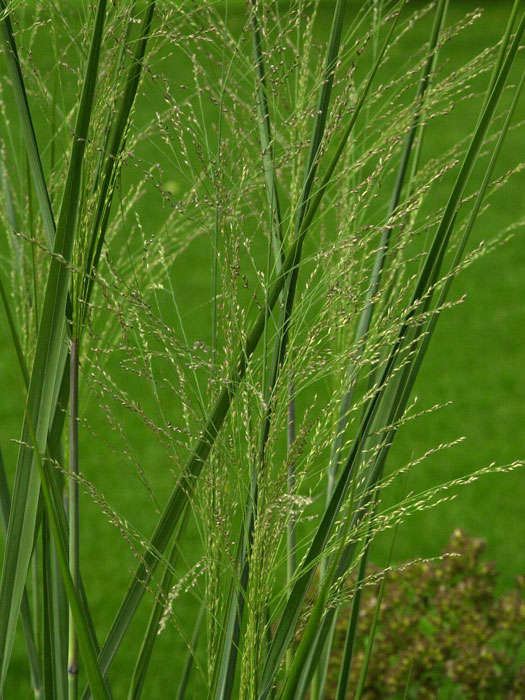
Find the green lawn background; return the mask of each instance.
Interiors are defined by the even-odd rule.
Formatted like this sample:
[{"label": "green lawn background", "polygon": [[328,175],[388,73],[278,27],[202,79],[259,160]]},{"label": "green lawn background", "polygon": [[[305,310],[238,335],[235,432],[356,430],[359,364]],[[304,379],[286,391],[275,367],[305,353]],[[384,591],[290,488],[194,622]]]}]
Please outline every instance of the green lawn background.
[{"label": "green lawn background", "polygon": [[[405,463],[436,445],[465,435],[466,441],[425,461],[410,478],[409,489],[418,489],[463,475],[494,461],[501,465],[525,456],[525,324],[525,253],[521,230],[512,241],[476,262],[460,276],[451,293],[455,299],[467,294],[465,303],[443,314],[415,390],[422,408],[453,400],[452,406],[408,424],[398,436],[390,460],[391,468]],[[399,531],[395,551],[395,560],[437,555],[454,527],[461,526],[471,535],[487,538],[487,556],[496,561],[501,574],[501,587],[511,586],[516,574],[525,572],[524,529],[524,471],[518,470],[510,474],[489,476],[462,490],[459,499],[411,518]],[[126,587],[135,560],[116,531],[87,497],[82,500],[82,563],[86,586],[100,634],[108,628]],[[84,430],[81,448],[82,469],[115,507],[145,534],[151,533],[155,514],[147,495],[138,488],[129,467],[108,456],[102,445],[107,427],[100,416],[92,426],[98,436],[94,443]],[[16,447],[11,441],[18,436],[22,408],[4,323],[0,338],[0,441],[11,477]],[[501,35],[511,2],[484,2],[484,16],[443,51],[443,60],[462,63]],[[525,183],[521,175],[495,200],[474,233],[473,246],[525,214]],[[194,245],[173,277],[174,287],[188,318],[196,299],[208,298],[209,290],[199,276],[189,277],[187,270],[209,267],[209,249],[205,243]],[[172,487],[172,476],[153,446],[141,439],[140,427],[124,416],[127,431],[134,435],[135,452],[161,499]],[[172,697],[162,691],[173,687],[182,649],[172,628],[158,639],[162,653],[153,667],[155,682],[150,697]],[[467,134],[476,107],[473,103],[458,104],[454,132],[448,127],[439,140],[424,145],[427,157]],[[112,673],[118,689],[129,675],[129,664],[139,643],[147,610],[142,610],[133,626],[136,635],[125,644]],[[498,167],[499,174],[518,160],[525,144],[512,134]],[[20,644],[14,657],[11,698],[24,697],[15,676],[25,673],[26,664]],[[163,214],[153,195],[139,205],[140,217],[154,225]],[[177,613],[182,624],[195,614],[196,603],[191,594],[181,597]],[[402,45],[402,51],[416,50],[427,38],[428,21]],[[453,22],[481,3],[452,1],[448,21]],[[242,23],[243,2],[230,4],[230,20],[234,29]],[[206,339],[208,318],[204,315],[191,330],[196,338]],[[373,556],[381,564],[390,539],[380,537]],[[326,33],[331,3],[322,6],[319,34]],[[148,103],[146,99],[137,110],[137,121],[147,120]],[[525,118],[525,109],[522,100],[518,120]]]}]

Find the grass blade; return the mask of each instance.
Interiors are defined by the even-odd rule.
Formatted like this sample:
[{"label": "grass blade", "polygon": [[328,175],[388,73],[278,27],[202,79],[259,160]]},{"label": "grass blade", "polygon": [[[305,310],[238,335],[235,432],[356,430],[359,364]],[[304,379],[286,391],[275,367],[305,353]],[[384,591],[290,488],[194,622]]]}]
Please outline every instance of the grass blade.
[{"label": "grass blade", "polygon": [[192,667],[194,662],[194,658],[195,650],[197,646],[203,619],[204,619],[205,607],[202,603],[196,620],[193,635],[191,641],[191,647],[188,651],[187,657],[179,685],[176,700],[183,700],[186,696],[186,692]]},{"label": "grass blade", "polygon": [[202,433],[186,463],[179,481],[171,493],[150,540],[150,545],[136,570],[101,651],[99,661],[103,674],[107,672],[144,593],[144,584],[149,580],[159,561],[159,556],[165,549],[192,493],[196,481],[209,454],[218,433],[222,426],[238,387],[244,377],[248,363],[263,333],[268,314],[274,307],[283,289],[287,276],[296,266],[296,261],[305,236],[314,219],[369,90],[397,22],[398,14],[392,24],[379,59],[373,69],[353,114],[304,217],[301,227],[291,244],[282,266],[281,274],[270,284],[265,307],[261,310],[248,335],[235,368],[218,397],[209,415]]},{"label": "grass blade", "polygon": [[[56,496],[53,492],[52,479],[43,464],[39,453],[35,449],[35,459],[39,472],[44,500],[55,547],[62,577],[74,620],[80,649],[85,665],[89,683],[94,697],[98,700],[110,700],[110,696],[97,663],[96,650],[83,607],[82,601],[78,593],[70,573],[67,550],[67,542],[63,536],[63,532],[60,526],[58,514],[60,510],[56,503]],[[29,429],[32,437],[36,437],[32,426],[29,422]]]},{"label": "grass blade", "polygon": [[[76,339],[70,342],[70,384],[69,411],[69,474],[68,493],[69,515],[69,567],[75,590],[79,590],[80,571],[79,530],[79,487],[78,483],[79,467],[78,436],[78,384],[79,362],[79,343]],[[68,700],[76,700],[78,693],[78,673],[79,669],[78,650],[78,642],[73,619],[70,614],[69,620],[68,639],[69,639],[67,668],[68,678]]]},{"label": "grass blade", "polygon": [[[266,660],[263,674],[261,700],[268,695],[274,677],[277,672],[281,659],[292,637],[302,604],[313,575],[311,564],[313,560],[303,561],[301,568],[306,571],[295,583],[280,621]],[[374,78],[388,46],[399,16],[398,11],[391,26],[385,41],[358,101],[349,123],[345,129],[327,170],[304,218],[303,225],[310,224],[318,205],[329,183],[369,91]],[[324,514],[328,513],[326,522],[322,521],[325,526],[329,519],[332,523],[324,533],[324,527],[319,528],[312,544],[311,550],[316,552],[314,559],[318,557],[325,545],[338,508],[336,500],[331,499],[330,504]]]},{"label": "grass blade", "polygon": [[267,199],[270,210],[271,232],[271,238],[276,269],[279,273],[282,264],[283,256],[283,243],[282,220],[275,168],[274,139],[273,138],[267,92],[267,73],[264,60],[263,41],[257,13],[257,0],[251,0],[250,13],[250,19],[252,30],[252,40],[254,60],[256,69],[257,93],[257,105],[259,132],[259,137],[266,181]]},{"label": "grass blade", "polygon": [[[39,698],[42,691],[42,683],[39,656],[33,630],[34,628],[27,590],[24,588],[21,604],[21,617],[31,674],[31,684],[35,698]],[[2,452],[0,448],[0,524],[5,539],[7,533],[11,504],[9,489]]]},{"label": "grass blade", "polygon": [[[336,434],[332,447],[328,477],[327,500],[332,493],[340,461],[340,454],[357,379],[356,368],[359,364],[359,359],[363,354],[375,307],[374,300],[378,292],[390,243],[392,227],[388,225],[399,205],[403,188],[408,171],[409,160],[420,123],[424,100],[436,59],[436,49],[449,0],[440,0],[436,12],[430,39],[429,54],[422,73],[415,99],[416,107],[409,132],[406,137],[398,172],[386,218],[387,224],[383,230],[377,253],[374,262],[366,295],[364,307],[359,320],[354,343],[359,350],[356,360],[348,367],[347,376],[349,387],[341,402]],[[413,170],[410,177],[414,176]]]},{"label": "grass blade", "polygon": [[[173,573],[179,554],[179,546],[177,541],[175,541],[171,551],[168,564],[164,572],[160,586],[160,594],[153,607],[143,639],[140,651],[135,665],[128,695],[128,700],[138,700],[141,696],[148,668],[152,655],[155,642],[158,635],[159,627],[164,611],[164,603],[169,593],[173,577]],[[184,516],[180,526],[184,527],[185,522],[189,517],[189,509]]]},{"label": "grass blade", "polygon": [[0,0],[0,15],[5,16],[0,21],[0,34],[4,49],[4,54],[11,80],[16,105],[23,132],[28,157],[36,193],[48,243],[52,247],[55,235],[55,223],[38,147],[24,82],[10,18],[4,0]]},{"label": "grass blade", "polygon": [[[26,413],[18,458],[13,496],[12,512],[9,525],[0,590],[0,655],[1,661],[0,688],[3,688],[9,663],[23,589],[31,556],[40,487],[39,475],[33,464],[33,451],[28,445],[34,445],[36,455],[45,452],[49,429],[54,413],[52,397],[56,396],[56,385],[60,386],[61,370],[59,366],[65,329],[65,314],[69,275],[67,264],[71,259],[75,233],[83,157],[87,138],[96,83],[107,1],[101,0],[98,5],[86,72],[77,117],[69,167],[48,275],[40,325],[28,393]],[[35,426],[34,440],[31,435],[30,425]]]},{"label": "grass blade", "polygon": [[[78,328],[83,328],[85,321],[94,282],[94,274],[97,270],[104,242],[110,214],[115,182],[119,169],[119,163],[120,155],[124,147],[130,116],[135,100],[142,72],[143,62],[151,29],[155,8],[155,1],[151,0],[148,4],[145,15],[141,23],[142,28],[140,36],[136,42],[131,65],[128,71],[124,92],[112,129],[112,135],[103,171],[102,182],[98,195],[97,203],[89,238],[88,252],[84,260],[84,269],[82,279],[82,288],[79,292],[77,301],[78,307]],[[80,339],[80,332],[77,332],[77,339]]]},{"label": "grass blade", "polygon": [[[481,148],[480,133],[486,133],[486,129],[502,91],[509,71],[518,49],[525,27],[525,15],[524,15],[500,72],[495,81],[491,80],[480,119],[469,150],[466,155],[456,183],[463,181],[471,162],[472,152]],[[396,425],[404,410],[408,401],[432,333],[439,316],[434,313],[429,325],[429,331],[424,335],[419,349],[413,361],[404,368],[401,379],[396,388],[395,396],[389,401],[388,414],[385,425]],[[507,131],[525,80],[523,76],[506,119],[484,178],[484,182],[478,196],[462,240],[455,255],[454,268],[462,257],[467,238],[479,209],[490,180],[490,176]],[[370,496],[370,488],[375,486],[382,474],[388,453],[398,429],[392,428],[386,435],[383,446],[378,454],[362,498],[353,517],[352,528],[356,527],[366,512]],[[346,548],[338,567],[336,578],[344,576],[352,560],[355,542]],[[450,276],[444,286],[438,304],[444,303],[451,282]],[[446,210],[434,241],[436,245],[438,232],[446,230],[444,223]],[[386,370],[379,385],[385,386]],[[454,224],[455,215],[451,215],[450,227]],[[425,308],[428,308],[430,295],[427,295]],[[400,336],[404,336],[407,330],[402,328]],[[354,445],[350,459],[356,450]],[[421,336],[422,328],[416,332]]]}]

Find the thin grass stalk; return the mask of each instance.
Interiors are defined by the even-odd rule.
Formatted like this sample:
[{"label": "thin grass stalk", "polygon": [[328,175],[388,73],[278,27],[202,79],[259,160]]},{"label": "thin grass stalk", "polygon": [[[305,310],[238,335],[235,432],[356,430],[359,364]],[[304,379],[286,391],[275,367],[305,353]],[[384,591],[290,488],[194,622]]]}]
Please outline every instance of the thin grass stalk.
[{"label": "thin grass stalk", "polygon": [[[349,676],[352,662],[356,638],[358,618],[362,593],[362,586],[365,580],[368,557],[372,534],[369,527],[369,531],[363,552],[360,559],[358,573],[353,596],[348,628],[345,640],[336,693],[336,700],[344,700],[347,696]],[[336,616],[334,614],[334,624],[336,620]]]},{"label": "thin grass stalk", "polygon": [[43,622],[42,626],[43,632],[43,682],[44,698],[55,698],[57,694],[57,659],[54,650],[53,639],[54,635],[53,614],[52,578],[51,565],[52,554],[51,545],[51,538],[49,530],[48,518],[44,512],[42,522],[41,534],[42,546],[42,606]]},{"label": "thin grass stalk", "polygon": [[317,645],[314,645],[315,653],[313,654],[311,663],[315,668],[310,689],[312,700],[324,700],[325,696],[325,689],[326,681],[330,659],[330,653],[337,620],[335,615],[328,629],[324,642],[321,646],[322,647],[318,652]]},{"label": "thin grass stalk", "polygon": [[[42,613],[41,580],[40,574],[41,556],[41,545],[39,541],[35,541],[33,556],[31,564],[31,582],[32,596],[31,596],[33,620],[33,626],[32,631],[35,642],[37,657],[39,661],[42,657],[42,631],[41,627]],[[22,620],[24,615],[24,600],[22,600],[21,612]]]},{"label": "thin grass stalk", "polygon": [[198,616],[197,616],[186,660],[183,669],[176,697],[176,700],[183,700],[185,699],[191,672],[194,663],[195,655],[195,651],[197,647],[205,612],[205,605],[204,602],[200,605]]},{"label": "thin grass stalk", "polygon": [[[0,276],[0,296],[2,301],[9,331],[9,336],[17,362],[17,369],[21,376],[20,385],[24,387],[24,394],[29,382],[29,373],[13,312],[2,280]],[[5,169],[0,159],[0,177],[2,181],[2,186],[6,207],[7,218],[12,231],[12,240],[17,266],[17,271],[20,276],[22,275],[22,265],[19,242],[16,235],[18,230],[18,225],[11,190]]]},{"label": "thin grass stalk", "polygon": [[[396,426],[406,407],[426,350],[428,346],[429,338],[428,334],[423,336],[419,350],[414,360],[406,365],[396,389],[396,395],[390,400],[389,413],[386,425]],[[516,53],[525,28],[525,14],[524,14],[501,71],[494,86],[489,86],[490,99],[486,102],[469,150],[480,150],[480,135],[486,131],[488,117],[493,114]],[[397,433],[397,427],[390,429],[384,439],[383,445],[376,458],[361,499],[352,519],[352,530],[357,526],[367,511],[373,490],[381,477],[389,450]],[[339,563],[336,578],[344,576],[350,565],[356,545],[355,541],[347,546]],[[500,151],[512,115],[509,114],[496,146],[495,155]],[[463,179],[462,175],[468,169],[471,154],[467,153],[456,184]],[[439,241],[438,235],[441,230],[446,230],[444,223],[446,212],[445,212],[434,241],[437,248]],[[375,397],[367,412],[367,421],[374,412],[372,405],[384,391],[380,391]],[[523,77],[513,103],[514,109],[519,95],[525,81]],[[387,375],[387,367],[380,383],[384,387]],[[429,305],[431,295],[427,295],[425,301],[425,310]],[[481,190],[478,194],[480,205],[484,194]],[[400,338],[406,336],[406,330],[401,329]],[[331,612],[324,621],[324,625],[329,623]],[[355,443],[349,461],[356,452]],[[489,170],[494,167],[495,157],[489,166]],[[456,218],[452,212],[450,226]],[[420,326],[417,333],[421,337],[422,331]],[[438,315],[434,315],[433,320],[435,325]],[[440,302],[444,301],[445,296],[441,296]],[[397,352],[394,347],[392,354]],[[487,186],[491,175],[487,179]]]},{"label": "thin grass stalk", "polygon": [[[37,642],[35,636],[35,626],[30,606],[28,593],[26,588],[24,588],[21,605],[21,619],[30,670],[31,685],[35,700],[40,700],[42,693],[42,675],[40,665],[40,659]],[[0,525],[5,539],[7,533],[11,504],[9,489],[3,456],[0,448]]]},{"label": "thin grass stalk", "polygon": [[[399,10],[395,15],[381,52],[371,72],[348,124],[332,157],[316,193],[312,198],[299,230],[291,244],[283,264],[281,273],[269,287],[266,306],[259,314],[248,336],[243,350],[238,360],[237,366],[219,395],[209,416],[202,434],[188,460],[178,483],[173,490],[163,511],[150,541],[150,547],[146,552],[134,575],[104,644],[98,661],[103,673],[107,672],[124,635],[144,593],[143,583],[149,581],[158,561],[157,553],[163,552],[183,511],[183,507],[190,497],[198,477],[227,414],[238,387],[245,375],[247,364],[257,345],[265,328],[268,311],[273,309],[281,293],[289,272],[295,269],[304,238],[315,217],[376,74],[399,18]],[[402,7],[405,0],[401,0],[397,7]]]},{"label": "thin grass stalk", "polygon": [[[52,90],[51,115],[51,133],[49,149],[49,171],[52,175],[55,171],[56,163],[56,143],[58,135],[57,132],[57,116],[58,112],[57,103],[57,97],[59,81],[59,76],[58,71],[55,71]],[[53,37],[53,47],[55,63],[56,65],[59,61],[58,56],[58,42],[57,33],[55,33]],[[49,189],[49,198],[52,199],[54,195],[54,182],[51,174]]]},{"label": "thin grass stalk", "polygon": [[0,0],[0,14],[4,16],[0,23],[0,34],[4,49],[3,53],[7,64],[13,90],[18,115],[22,128],[28,157],[48,244],[52,247],[55,235],[56,227],[44,174],[27,96],[22,72],[9,14],[4,0]]},{"label": "thin grass stalk", "polygon": [[[28,307],[33,310],[34,318],[35,333],[38,333],[39,316],[38,307],[38,299],[37,267],[35,251],[35,247],[32,243],[31,248],[32,278],[32,291],[28,293]],[[26,184],[27,190],[28,230],[30,241],[35,241],[33,199],[29,161],[26,153]],[[16,234],[17,229],[13,227],[13,232]]]},{"label": "thin grass stalk", "polygon": [[[252,545],[253,529],[251,525],[253,521],[252,511],[255,505],[251,499],[248,503],[242,531],[238,543],[235,570],[240,572],[239,580],[232,580],[228,593],[228,603],[226,610],[224,630],[219,643],[220,657],[214,666],[214,672],[212,682],[212,693],[214,697],[223,699],[231,697],[235,680],[235,671],[239,647],[239,643],[249,575],[248,552]],[[252,484],[252,493],[256,494],[256,487]],[[252,482],[255,477],[253,473]]]},{"label": "thin grass stalk", "polygon": [[[363,662],[360,673],[358,684],[355,695],[355,700],[361,700],[364,690],[365,683],[368,673],[368,669],[379,619],[380,611],[383,598],[389,574],[385,574],[381,581],[376,603],[372,622],[369,631]],[[393,548],[393,544],[397,530],[396,528],[389,554],[387,568],[391,558]],[[344,695],[337,696],[336,700],[340,700],[340,697],[344,699]],[[360,599],[356,607],[360,607]],[[351,655],[349,661],[351,664]],[[365,571],[366,569],[366,561],[365,563]],[[354,645],[352,643],[352,651]]]},{"label": "thin grass stalk", "polygon": [[[333,155],[317,190],[311,201],[303,220],[301,227],[291,243],[283,263],[281,274],[270,284],[265,307],[259,313],[247,337],[235,367],[208,416],[204,429],[184,467],[182,475],[170,496],[150,540],[150,545],[136,571],[101,651],[100,662],[103,673],[107,671],[144,593],[143,584],[149,580],[158,563],[158,555],[164,551],[182,512],[182,507],[192,494],[195,480],[199,475],[228,412],[238,387],[245,375],[248,363],[264,331],[268,312],[274,308],[284,286],[287,275],[297,266],[298,253],[323,199],[356,120],[379,66],[379,61],[372,71],[358,103]],[[381,59],[395,27],[399,13],[396,13],[381,55]],[[400,0],[401,6],[406,0]]]},{"label": "thin grass stalk", "polygon": [[[296,543],[296,526],[292,515],[287,525],[287,579],[288,585],[292,580],[297,566]],[[287,432],[287,453],[290,455],[296,439],[296,409],[295,388],[291,380],[289,380],[288,391],[289,398],[288,409]],[[295,463],[292,459],[289,463],[287,479],[288,493],[295,494],[296,482]]]},{"label": "thin grass stalk", "polygon": [[[107,110],[103,126],[101,132],[103,135],[103,140],[101,145],[91,191],[95,194],[99,184],[100,179],[109,150],[110,139],[112,135],[112,120],[114,116],[114,107],[109,106]],[[131,20],[126,24],[125,33],[118,53],[112,85],[110,89],[111,95],[117,91],[119,79],[122,73],[126,56],[130,45],[133,22]],[[130,18],[134,16],[137,0],[132,0],[129,11]]]},{"label": "thin grass stalk", "polygon": [[257,13],[258,0],[251,0],[250,9],[250,20],[252,31],[252,47],[256,72],[258,127],[259,125],[259,136],[266,183],[267,199],[270,211],[270,218],[271,244],[273,249],[275,266],[278,274],[280,271],[284,257],[283,244],[282,217],[275,168],[274,140],[272,132],[271,121],[267,92],[267,73],[264,59],[263,40]]},{"label": "thin grass stalk", "polygon": [[[141,697],[155,642],[158,636],[160,622],[165,611],[165,602],[167,598],[172,584],[173,574],[180,553],[179,540],[175,539],[170,553],[169,560],[162,577],[159,593],[151,612],[146,631],[144,635],[141,647],[134,669],[128,694],[128,700],[137,700]],[[190,512],[188,507],[181,523],[182,528],[188,520]]]},{"label": "thin grass stalk", "polygon": [[5,150],[2,146],[0,153],[0,174],[7,218],[11,231],[11,238],[14,251],[17,269],[22,275],[22,265],[19,242],[17,238],[16,233],[19,229],[11,190],[6,168],[4,167],[5,159]]},{"label": "thin grass stalk", "polygon": [[[106,8],[106,0],[101,0],[98,6],[77,119],[68,175],[66,181],[60,216],[54,241],[54,254],[51,258],[33,368],[28,391],[27,406],[16,470],[14,492],[0,587],[0,599],[11,603],[0,610],[0,690],[4,685],[11,653],[23,589],[31,557],[40,486],[39,474],[33,463],[33,456],[44,452],[53,415],[52,397],[56,397],[62,372],[59,366],[65,329],[65,313],[69,274],[67,264],[71,259],[76,222],[82,166],[94,95]],[[34,440],[29,426],[35,425]],[[34,451],[25,445],[34,445]]]},{"label": "thin grass stalk", "polygon": [[[380,399],[384,393],[384,389],[380,389],[371,402],[342,473],[337,482],[332,498],[301,567],[301,572],[290,595],[274,639],[274,648],[269,654],[268,668],[277,668],[281,656],[290,639],[290,629],[294,628],[313,574],[313,566],[323,551],[345,493],[347,482],[354,470],[355,463],[378,407]],[[414,293],[414,302],[428,295],[428,291],[434,283],[439,270],[440,259],[444,251],[443,242],[449,240],[451,224],[455,216],[455,211],[473,165],[473,160],[479,151],[516,52],[525,24],[524,16],[489,101],[484,109],[463,164],[436,235],[428,262],[425,266]],[[399,339],[392,351],[379,386],[384,387],[393,367],[394,361],[407,333],[408,327],[405,323],[400,332]],[[368,487],[373,486],[380,476],[391,440],[378,459],[368,482]],[[349,545],[342,558],[335,578],[344,575],[350,563],[354,545]],[[390,424],[402,413],[410,392],[406,390],[403,394],[403,407],[399,399],[395,403]],[[368,502],[367,495],[357,509],[354,517],[353,528],[358,523]],[[265,674],[269,684],[270,674],[268,670]]]},{"label": "thin grass stalk", "polygon": [[[52,617],[53,651],[55,659],[55,673],[56,695],[57,700],[67,700],[68,692],[68,675],[67,671],[68,653],[68,613],[69,607],[66,593],[62,581],[56,549],[51,540],[51,573]],[[52,479],[55,475],[51,472],[48,476]],[[62,501],[66,500],[63,494]],[[60,492],[63,492],[63,484]]]},{"label": "thin grass stalk", "polygon": [[[79,362],[79,341],[73,338],[70,344],[70,387],[69,410],[69,470],[68,493],[69,515],[69,566],[74,588],[79,591],[79,533],[79,487],[78,483],[79,467],[78,438],[78,384]],[[68,637],[68,662],[67,666],[68,678],[68,700],[76,700],[78,696],[78,674],[79,670],[78,643],[73,617],[70,611]]]},{"label": "thin grass stalk", "polygon": [[410,687],[410,684],[413,667],[414,659],[414,657],[412,657],[409,669],[408,671],[406,683],[404,691],[403,700],[407,700]]},{"label": "thin grass stalk", "polygon": [[[341,448],[353,400],[354,391],[357,380],[357,368],[364,351],[375,307],[375,299],[378,292],[390,244],[392,229],[388,224],[398,209],[408,170],[409,162],[418,129],[420,125],[425,96],[436,60],[436,49],[446,13],[449,0],[439,0],[431,33],[428,58],[423,69],[415,98],[416,106],[409,131],[406,137],[399,167],[386,218],[387,224],[383,230],[373,266],[362,312],[358,324],[354,344],[358,349],[357,360],[349,365],[346,375],[349,387],[341,402],[335,438],[332,447],[328,476],[327,501],[331,497],[340,461]],[[416,175],[413,170],[410,175],[411,179]]]},{"label": "thin grass stalk", "polygon": [[[518,0],[514,0],[514,2],[506,27],[505,32],[502,38],[497,58],[492,71],[489,84],[491,90],[494,88],[499,74],[503,66],[506,52],[510,40],[513,27],[517,17],[519,8],[522,3]],[[485,105],[489,98],[490,93],[488,93],[485,98]]]},{"label": "thin grass stalk", "polygon": [[9,330],[9,336],[17,362],[17,369],[19,370],[21,378],[21,383],[25,386],[29,385],[29,374],[22,346],[19,339],[18,332],[11,309],[8,296],[0,276],[0,296],[2,303]]},{"label": "thin grass stalk", "polygon": [[103,174],[95,211],[89,237],[88,251],[84,259],[84,267],[82,285],[82,290],[79,294],[79,327],[83,329],[85,322],[94,282],[94,277],[97,270],[105,239],[106,230],[108,225],[115,184],[119,169],[120,156],[124,147],[131,113],[142,74],[143,63],[150,34],[155,10],[155,0],[149,0],[141,26],[141,32],[139,38],[136,42],[131,65],[127,74],[124,92],[112,129],[112,135]]},{"label": "thin grass stalk", "polygon": [[218,314],[218,294],[219,286],[218,277],[219,247],[220,211],[222,159],[223,137],[223,119],[225,79],[225,55],[228,14],[228,3],[226,3],[223,30],[223,42],[221,68],[220,93],[218,109],[219,114],[218,119],[218,125],[216,161],[216,166],[215,171],[217,175],[216,185],[217,191],[216,197],[213,242],[212,294],[212,360],[215,365],[217,358]]},{"label": "thin grass stalk", "polygon": [[[224,93],[229,72],[225,70],[226,57],[228,10],[230,6],[226,2],[225,9],[225,14],[222,26],[222,45],[220,91],[219,95],[216,161],[216,165],[213,169],[215,202],[214,223],[212,250],[212,290],[211,313],[211,351],[212,373],[210,379],[212,383],[217,380],[218,358],[219,314],[219,273],[220,245],[221,203],[223,196],[223,170],[222,166],[223,148],[223,131]],[[211,499],[211,512],[216,512],[217,505],[216,498],[218,487],[215,466],[212,461],[210,465],[211,477],[211,482],[209,490]],[[188,668],[188,675],[193,661],[192,650],[188,650],[185,668]],[[211,634],[207,637],[208,649],[212,648]],[[208,620],[213,619],[214,615],[213,610],[208,610]],[[181,692],[183,683],[182,679],[178,692]],[[209,578],[213,579],[215,574],[211,573]],[[177,542],[174,543],[173,549],[177,546]]]},{"label": "thin grass stalk", "polygon": [[309,204],[310,197],[319,161],[318,157],[323,139],[328,113],[335,72],[339,53],[344,17],[346,10],[346,0],[337,0],[333,16],[323,72],[322,84],[320,89],[312,137],[310,143],[310,148],[305,173],[303,188],[301,195],[297,216],[296,231],[300,229]]},{"label": "thin grass stalk", "polygon": [[[252,49],[256,73],[256,96],[259,132],[259,136],[265,176],[267,199],[270,212],[270,238],[274,256],[274,264],[278,275],[281,271],[284,253],[281,211],[280,206],[274,162],[274,147],[267,93],[267,79],[263,47],[263,40],[257,13],[258,0],[252,0],[250,6],[250,19],[252,39]],[[237,560],[240,572],[240,587],[232,580],[229,596],[231,603],[226,616],[227,622],[220,646],[220,662],[214,666],[219,670],[213,684],[215,697],[228,700],[232,693],[244,606],[244,599],[249,578],[249,549],[241,543]],[[247,517],[242,527],[239,542],[244,543],[247,532],[249,543],[253,537],[254,515],[257,499],[257,488],[255,474],[252,479],[251,502],[247,509]],[[264,454],[265,430],[269,428],[269,413],[264,416],[260,451]],[[264,333],[264,344],[266,348],[267,317]],[[266,362],[263,369],[263,385],[266,372]],[[284,303],[283,291],[280,303]]]}]

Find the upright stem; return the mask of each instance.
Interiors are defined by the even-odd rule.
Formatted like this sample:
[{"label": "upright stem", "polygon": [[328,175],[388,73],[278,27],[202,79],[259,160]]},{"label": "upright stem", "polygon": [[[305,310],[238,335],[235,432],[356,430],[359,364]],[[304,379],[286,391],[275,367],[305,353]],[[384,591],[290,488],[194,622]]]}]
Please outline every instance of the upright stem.
[{"label": "upright stem", "polygon": [[[295,491],[295,462],[290,456],[296,436],[296,419],[295,404],[294,387],[291,380],[289,386],[288,420],[287,431],[287,448],[289,464],[288,465],[288,492],[292,495]],[[287,582],[291,581],[295,572],[296,566],[296,554],[295,550],[296,544],[295,521],[293,516],[289,522],[287,528]]]},{"label": "upright stem", "polygon": [[[78,381],[79,353],[78,340],[72,339],[70,345],[70,401],[69,424],[69,549],[69,563],[72,580],[77,590],[79,583],[79,519],[78,498],[79,494],[78,483]],[[78,700],[78,645],[75,627],[72,616],[70,612],[69,629],[68,689],[69,700]]]}]

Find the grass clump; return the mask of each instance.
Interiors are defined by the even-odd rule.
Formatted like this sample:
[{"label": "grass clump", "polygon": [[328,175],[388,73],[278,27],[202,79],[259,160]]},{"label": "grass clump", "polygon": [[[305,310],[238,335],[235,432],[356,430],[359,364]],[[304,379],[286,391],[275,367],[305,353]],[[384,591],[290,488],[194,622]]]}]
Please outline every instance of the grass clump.
[{"label": "grass clump", "polygon": [[[510,233],[504,230],[486,246],[469,251],[468,238],[487,201],[522,168],[496,175],[495,165],[514,118],[523,82],[510,82],[525,23],[515,0],[502,40],[450,74],[440,66],[440,52],[475,21],[474,14],[458,25],[448,25],[446,0],[412,11],[407,2],[369,2],[357,9],[340,0],[333,4],[326,41],[318,42],[319,3],[297,1],[285,7],[253,1],[232,21],[229,5],[140,2],[82,4],[68,11],[37,4],[36,16],[0,1],[2,50],[7,70],[1,91],[7,107],[16,103],[18,120],[5,122],[2,138],[4,256],[0,292],[22,398],[20,440],[2,468],[5,545],[0,593],[0,686],[7,694],[21,618],[34,697],[138,699],[169,680],[179,697],[322,699],[346,579],[352,570],[365,580],[369,547],[375,536],[448,498],[453,489],[488,472],[506,471],[520,465],[494,467],[385,506],[384,494],[424,459],[417,457],[405,467],[388,468],[389,451],[399,429],[417,414],[411,395],[440,313],[457,303],[448,293],[457,273]],[[101,625],[91,607],[98,573],[85,551],[110,541],[108,521],[120,535],[115,583],[115,615]],[[427,159],[423,146],[429,131],[462,100],[472,100],[472,125],[466,139]],[[337,686],[338,699],[345,697],[356,643],[361,587],[354,594]],[[403,36],[430,17],[427,40],[413,56],[403,54]],[[170,676],[164,660],[175,651],[182,660]],[[43,44],[52,46],[52,62],[35,59]],[[93,527],[103,534],[94,542],[82,537]]]}]

